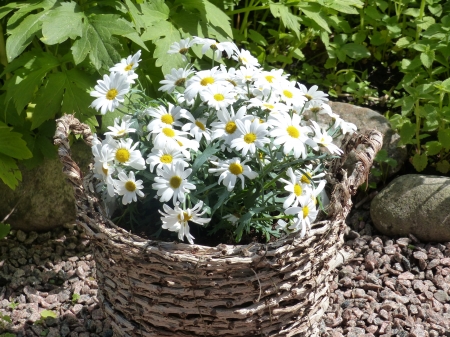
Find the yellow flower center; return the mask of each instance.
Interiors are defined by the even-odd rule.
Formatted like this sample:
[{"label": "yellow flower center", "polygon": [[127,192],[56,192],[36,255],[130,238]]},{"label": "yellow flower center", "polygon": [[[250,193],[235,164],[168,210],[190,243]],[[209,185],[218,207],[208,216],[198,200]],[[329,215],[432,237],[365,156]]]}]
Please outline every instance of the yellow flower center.
[{"label": "yellow flower center", "polygon": [[218,48],[216,42],[215,44],[213,44],[209,47],[213,50],[217,50]]},{"label": "yellow flower center", "polygon": [[306,206],[305,205],[302,209],[303,213],[303,218],[306,218],[308,216],[309,212],[309,208]]},{"label": "yellow flower center", "polygon": [[118,131],[117,134],[119,136],[124,135],[125,134],[125,130],[123,129],[122,129]]},{"label": "yellow flower center", "polygon": [[120,148],[116,151],[115,158],[115,159],[121,163],[124,163],[128,161],[130,157],[130,152],[125,148]]},{"label": "yellow flower center", "polygon": [[249,144],[254,143],[257,138],[257,136],[253,133],[249,133],[245,135],[244,136],[244,141]]},{"label": "yellow flower center", "polygon": [[311,180],[311,174],[309,173],[305,173],[307,174],[303,174],[300,180],[301,180],[301,182],[308,184],[310,184]]},{"label": "yellow flower center", "polygon": [[174,176],[170,179],[169,183],[171,187],[175,189],[180,187],[178,186],[180,186],[182,182],[182,178],[178,176]]},{"label": "yellow flower center", "polygon": [[169,128],[163,128],[162,131],[166,136],[171,138],[175,136],[175,133],[173,129]]},{"label": "yellow flower center", "polygon": [[292,98],[293,96],[292,92],[288,90],[284,90],[283,92],[284,96],[288,98]]},{"label": "yellow flower center", "polygon": [[226,124],[225,129],[225,130],[228,134],[232,134],[236,131],[237,127],[236,124],[232,121],[230,121]]},{"label": "yellow flower center", "polygon": [[314,113],[318,113],[320,110],[320,108],[318,107],[313,107],[309,109]]},{"label": "yellow flower center", "polygon": [[106,98],[109,100],[113,100],[118,95],[118,91],[115,89],[110,89],[106,94]]},{"label": "yellow flower center", "polygon": [[286,129],[290,137],[291,136],[293,138],[299,138],[300,134],[299,130],[296,127],[292,126],[288,126],[287,129]]},{"label": "yellow flower center", "polygon": [[130,63],[130,64],[126,66],[124,70],[127,71],[133,70],[132,69],[132,68],[134,64],[132,63]]},{"label": "yellow flower center", "polygon": [[170,154],[165,154],[160,157],[160,162],[166,164],[170,164],[172,162],[173,158]]},{"label": "yellow flower center", "polygon": [[302,193],[302,188],[299,184],[295,184],[294,187],[294,193],[296,196],[300,196]]},{"label": "yellow flower center", "polygon": [[184,55],[190,50],[187,48],[181,48],[179,51],[180,54]]},{"label": "yellow flower center", "polygon": [[201,130],[205,131],[206,129],[203,123],[197,120],[195,121],[195,125],[201,129]]},{"label": "yellow flower center", "polygon": [[311,95],[307,94],[303,95],[308,99],[308,101],[312,100],[313,98]]},{"label": "yellow flower center", "polygon": [[183,219],[182,219],[180,214],[179,213],[177,217],[179,221],[180,222],[184,222],[186,223],[193,217],[191,216],[186,212],[183,212]]},{"label": "yellow flower center", "polygon": [[271,110],[275,108],[275,106],[271,104],[265,103],[264,102],[263,106],[266,107],[266,108]]},{"label": "yellow flower center", "polygon": [[183,86],[185,84],[186,78],[181,78],[176,81],[173,83],[177,86]]},{"label": "yellow flower center", "polygon": [[207,77],[203,78],[200,82],[200,83],[202,86],[206,86],[210,84],[213,84],[215,82],[213,77]]},{"label": "yellow flower center", "polygon": [[246,64],[248,62],[246,58],[244,57],[239,57],[239,61],[244,64]]},{"label": "yellow flower center", "polygon": [[166,124],[172,124],[174,121],[173,116],[170,114],[165,114],[161,116],[161,121]]},{"label": "yellow flower center", "polygon": [[213,96],[216,101],[223,101],[225,97],[222,94],[218,93],[219,94],[216,94]]},{"label": "yellow flower center", "polygon": [[239,175],[243,173],[243,166],[238,163],[231,163],[229,166],[229,170],[232,174],[237,175]]},{"label": "yellow flower center", "polygon": [[107,176],[109,171],[108,168],[106,168],[102,166],[102,170],[103,174]]},{"label": "yellow flower center", "polygon": [[132,181],[128,181],[125,183],[125,187],[127,191],[132,192],[136,190],[136,184]]},{"label": "yellow flower center", "polygon": [[274,78],[275,77],[271,75],[267,75],[266,77],[265,75],[265,79],[270,83],[272,83]]}]

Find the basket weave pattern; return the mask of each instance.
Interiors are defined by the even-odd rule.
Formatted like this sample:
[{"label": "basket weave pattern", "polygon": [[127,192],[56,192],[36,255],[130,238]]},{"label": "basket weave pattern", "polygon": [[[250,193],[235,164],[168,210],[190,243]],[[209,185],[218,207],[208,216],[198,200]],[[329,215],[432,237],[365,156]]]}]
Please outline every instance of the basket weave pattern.
[{"label": "basket weave pattern", "polygon": [[[382,145],[382,134],[373,130],[364,135],[356,134],[346,139],[343,147],[344,156],[333,163],[330,177],[333,187],[328,220],[315,223],[303,240],[295,233],[268,244],[256,243],[245,245],[219,245],[215,247],[146,240],[127,232],[107,219],[97,198],[89,189],[90,176],[82,180],[80,170],[71,158],[68,137],[69,132],[83,135],[86,142],[90,144],[92,137],[88,126],[82,124],[71,115],[66,115],[57,121],[55,139],[64,171],[73,185],[77,201],[78,223],[93,241],[100,297],[106,314],[110,317],[116,336],[281,336],[317,336],[317,324],[328,307],[329,284],[333,276],[332,271],[350,257],[350,253],[342,248],[345,219],[352,206],[351,197],[366,179],[374,157]],[[347,156],[354,149],[358,162],[350,175],[341,169]]]}]

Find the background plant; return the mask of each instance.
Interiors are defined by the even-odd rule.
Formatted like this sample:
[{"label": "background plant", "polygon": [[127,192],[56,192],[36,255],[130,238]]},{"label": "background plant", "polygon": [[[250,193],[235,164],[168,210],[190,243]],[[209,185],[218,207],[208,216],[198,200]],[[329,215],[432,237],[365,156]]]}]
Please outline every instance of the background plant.
[{"label": "background plant", "polygon": [[56,151],[51,141],[55,127],[54,119],[64,113],[75,113],[78,118],[92,127],[100,126],[101,120],[90,107],[89,87],[96,77],[133,50],[143,49],[147,76],[143,84],[150,93],[154,92],[153,83],[159,81],[168,70],[180,64],[181,57],[166,58],[166,53],[171,43],[186,34],[202,36],[206,35],[223,39],[232,36],[229,18],[213,4],[207,0],[195,1],[172,0],[138,1],[125,0],[101,1],[81,0],[73,1],[51,0],[14,1],[0,7],[0,79],[2,86],[0,97],[0,177],[3,182],[14,189],[22,178],[17,162],[21,159],[26,167],[32,167],[40,163],[43,157],[56,158]]}]

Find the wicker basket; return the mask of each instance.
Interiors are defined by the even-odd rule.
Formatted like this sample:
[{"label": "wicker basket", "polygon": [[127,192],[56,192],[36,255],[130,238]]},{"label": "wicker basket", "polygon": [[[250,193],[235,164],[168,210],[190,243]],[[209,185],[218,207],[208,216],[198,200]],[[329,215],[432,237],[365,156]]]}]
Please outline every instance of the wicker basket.
[{"label": "wicker basket", "polygon": [[[88,126],[82,124],[71,115],[66,115],[57,121],[55,142],[59,147],[59,155],[67,175],[74,188],[77,201],[78,223],[93,241],[100,297],[106,314],[111,320],[116,336],[314,336],[318,336],[318,323],[328,306],[329,285],[333,275],[332,271],[352,254],[342,248],[346,217],[352,206],[351,197],[366,179],[374,157],[382,145],[382,135],[377,131],[371,131],[364,135],[355,134],[347,139],[343,148],[345,155],[333,164],[331,180],[334,186],[331,199],[330,219],[314,223],[303,240],[296,233],[268,244],[259,243],[246,245],[219,245],[215,247],[145,240],[122,229],[106,218],[99,201],[89,190],[89,176],[82,181],[80,170],[71,158],[68,137],[69,132],[81,134],[89,145],[92,137]],[[354,149],[358,161],[350,175],[341,169],[346,157]]]}]

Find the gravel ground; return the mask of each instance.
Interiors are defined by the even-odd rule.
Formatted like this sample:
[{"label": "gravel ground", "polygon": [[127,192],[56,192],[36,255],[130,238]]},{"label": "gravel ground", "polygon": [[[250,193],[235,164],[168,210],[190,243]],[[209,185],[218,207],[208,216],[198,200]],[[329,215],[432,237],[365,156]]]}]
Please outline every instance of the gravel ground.
[{"label": "gravel ground", "polygon": [[[348,219],[349,226],[345,241],[356,253],[355,257],[337,270],[329,309],[321,324],[322,337],[396,336],[405,337],[427,337],[450,336],[450,244],[423,244],[412,237],[395,239],[377,235],[371,224],[366,204],[366,209],[354,211]],[[95,265],[91,253],[89,240],[73,225],[67,225],[51,232],[41,233],[15,231],[6,239],[0,241],[0,316],[10,317],[10,323],[0,318],[0,333],[9,332],[11,336],[84,337],[109,337],[113,335],[109,321],[104,316],[97,299],[97,284],[95,280]],[[57,316],[44,318],[49,312]]]}]

